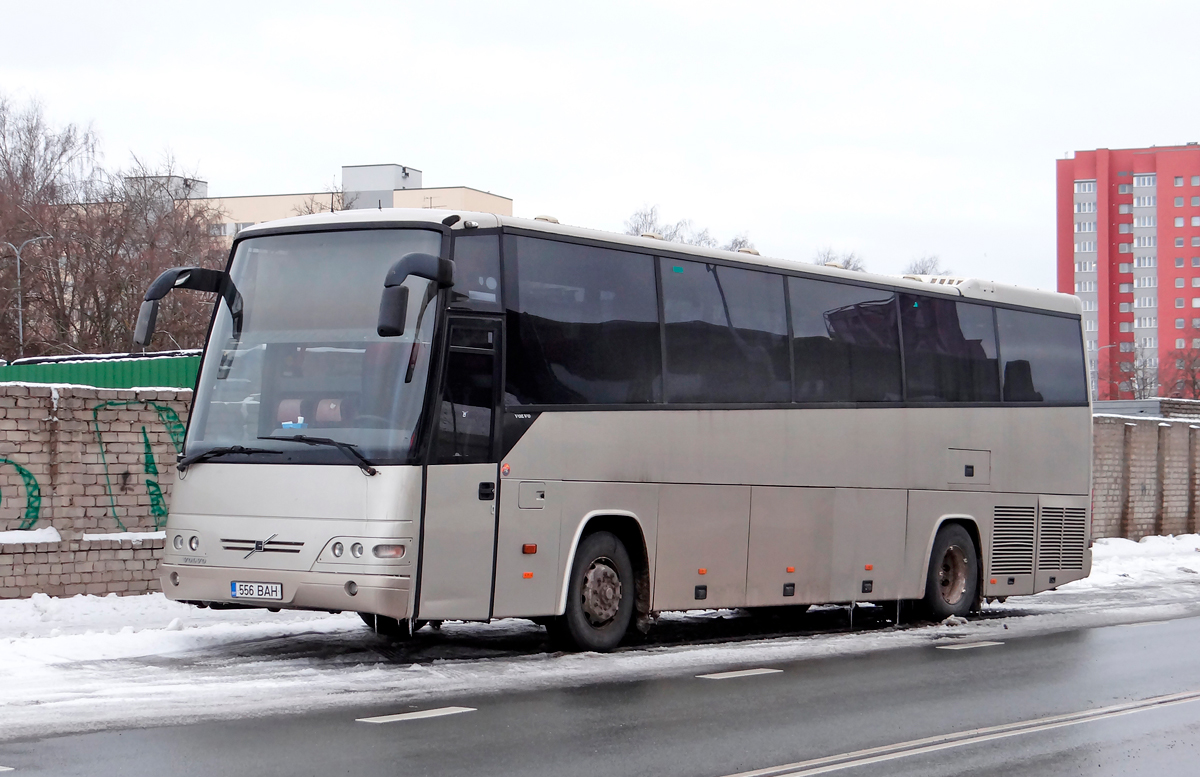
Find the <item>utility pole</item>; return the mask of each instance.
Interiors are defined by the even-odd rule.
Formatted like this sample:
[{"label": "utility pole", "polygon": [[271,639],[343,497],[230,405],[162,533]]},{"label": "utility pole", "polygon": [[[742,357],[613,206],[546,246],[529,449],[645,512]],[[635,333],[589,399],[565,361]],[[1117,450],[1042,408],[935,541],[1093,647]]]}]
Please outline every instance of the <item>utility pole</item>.
[{"label": "utility pole", "polygon": [[18,323],[19,345],[19,359],[24,355],[23,348],[24,344],[23,335],[23,301],[21,271],[21,252],[28,244],[49,238],[50,236],[44,235],[28,239],[17,246],[4,240],[0,242],[12,249],[16,257],[17,282]]}]

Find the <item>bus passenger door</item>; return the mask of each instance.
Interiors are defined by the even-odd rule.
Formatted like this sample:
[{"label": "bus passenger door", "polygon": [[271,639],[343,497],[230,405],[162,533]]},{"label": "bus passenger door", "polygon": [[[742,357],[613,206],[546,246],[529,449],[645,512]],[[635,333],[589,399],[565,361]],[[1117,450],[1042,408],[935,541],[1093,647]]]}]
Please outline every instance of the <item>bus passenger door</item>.
[{"label": "bus passenger door", "polygon": [[497,320],[452,316],[448,322],[448,348],[434,433],[432,456],[426,474],[419,599],[416,617],[422,620],[484,620],[490,617],[498,487],[498,470],[493,445],[499,384],[501,328]]}]

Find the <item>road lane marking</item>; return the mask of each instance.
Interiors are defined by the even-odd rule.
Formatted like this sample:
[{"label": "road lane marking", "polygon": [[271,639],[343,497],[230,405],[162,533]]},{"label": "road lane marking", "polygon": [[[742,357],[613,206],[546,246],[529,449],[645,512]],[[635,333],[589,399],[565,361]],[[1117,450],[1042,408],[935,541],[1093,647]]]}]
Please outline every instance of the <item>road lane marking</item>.
[{"label": "road lane marking", "polygon": [[726,777],[807,777],[919,755],[1026,734],[1039,732],[1200,700],[1200,690],[1148,698],[1144,700],[1089,710],[970,730],[860,750],[767,768],[733,774]]},{"label": "road lane marking", "polygon": [[475,711],[475,708],[453,706],[426,710],[356,719],[356,722],[360,722],[378,724],[438,717]]},{"label": "road lane marking", "polygon": [[983,647],[1004,645],[1004,642],[994,641],[978,641],[980,642],[942,644],[934,646],[939,649],[950,650],[963,650]]},{"label": "road lane marking", "polygon": [[696,678],[707,679],[730,679],[767,674],[780,673],[784,670],[769,668],[758,668],[754,669],[739,670],[697,675]]},{"label": "road lane marking", "polygon": [[0,772],[14,771],[13,767],[0,766]]}]

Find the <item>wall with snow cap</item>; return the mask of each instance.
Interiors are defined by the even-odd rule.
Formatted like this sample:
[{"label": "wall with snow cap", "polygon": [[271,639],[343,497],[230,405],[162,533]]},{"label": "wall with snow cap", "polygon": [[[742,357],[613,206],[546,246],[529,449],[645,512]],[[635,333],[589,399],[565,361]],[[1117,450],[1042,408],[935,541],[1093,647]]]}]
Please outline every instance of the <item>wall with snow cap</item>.
[{"label": "wall with snow cap", "polygon": [[1111,415],[1095,415],[1094,420],[1093,451],[1093,498],[1092,537],[1123,537],[1136,540],[1153,535],[1177,535],[1196,532],[1200,500],[1200,421],[1193,417],[1175,418]]},{"label": "wall with snow cap", "polygon": [[0,598],[26,597],[37,591],[59,596],[80,593],[139,593],[158,589],[154,574],[163,544],[160,531],[166,520],[171,486],[174,481],[176,456],[182,445],[191,390],[117,390],[61,385],[6,384],[0,384]]}]

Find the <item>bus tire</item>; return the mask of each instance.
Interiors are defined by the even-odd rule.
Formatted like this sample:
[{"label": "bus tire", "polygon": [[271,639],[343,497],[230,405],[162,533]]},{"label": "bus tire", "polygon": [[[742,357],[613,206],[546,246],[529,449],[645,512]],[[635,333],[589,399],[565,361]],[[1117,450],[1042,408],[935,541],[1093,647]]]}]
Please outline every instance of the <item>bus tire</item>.
[{"label": "bus tire", "polygon": [[549,625],[550,635],[565,648],[584,651],[607,652],[616,648],[625,635],[633,616],[636,599],[636,581],[631,561],[623,543],[612,533],[602,531],[586,536],[578,546],[569,579],[565,612]]},{"label": "bus tire", "polygon": [[400,641],[409,639],[411,635],[408,619],[400,620],[386,616],[369,613],[358,613],[367,627],[377,634],[393,641]]},{"label": "bus tire", "polygon": [[952,616],[964,617],[971,611],[977,596],[979,568],[979,559],[973,540],[965,528],[958,524],[947,524],[940,528],[934,540],[928,569],[925,594],[922,603],[925,613],[936,622]]}]

